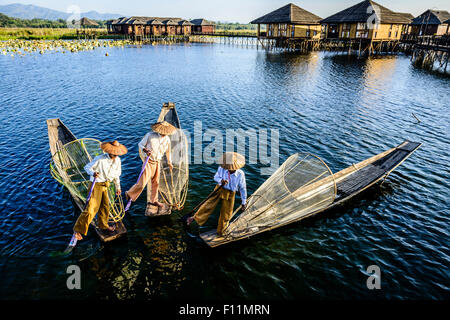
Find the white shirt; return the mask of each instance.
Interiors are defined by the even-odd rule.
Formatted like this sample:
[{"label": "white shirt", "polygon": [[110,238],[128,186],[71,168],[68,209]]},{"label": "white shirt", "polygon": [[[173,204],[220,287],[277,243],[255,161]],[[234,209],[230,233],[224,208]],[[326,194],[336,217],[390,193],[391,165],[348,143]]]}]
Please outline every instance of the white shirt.
[{"label": "white shirt", "polygon": [[[171,142],[169,136],[162,137],[159,133],[153,132],[148,132],[144,137],[139,144],[139,149],[141,153],[144,148],[152,152],[149,158],[154,161],[160,161],[168,149],[170,152]],[[167,159],[169,163],[173,159]]]},{"label": "white shirt", "polygon": [[110,158],[108,154],[103,154],[96,157],[89,163],[84,167],[85,171],[91,176],[90,181],[93,181],[93,176],[95,172],[100,173],[95,182],[100,182],[113,181],[115,184],[117,190],[121,190],[120,184],[121,166],[121,161],[119,157],[116,157],[114,160]]},{"label": "white shirt", "polygon": [[242,170],[238,169],[232,174],[229,173],[229,171],[219,166],[219,167],[213,179],[219,184],[221,184],[221,180],[226,180],[229,182],[222,188],[235,192],[239,190],[242,202],[242,206],[246,204],[247,194],[246,185],[245,174]]}]

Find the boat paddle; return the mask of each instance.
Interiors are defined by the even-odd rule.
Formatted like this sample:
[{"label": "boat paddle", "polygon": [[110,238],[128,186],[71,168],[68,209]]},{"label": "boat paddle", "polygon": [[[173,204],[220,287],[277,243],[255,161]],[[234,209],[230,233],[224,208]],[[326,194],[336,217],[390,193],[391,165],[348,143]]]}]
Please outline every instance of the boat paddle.
[{"label": "boat paddle", "polygon": [[[77,239],[75,236],[75,234],[73,234],[68,246],[64,251],[66,253],[67,253],[73,250],[77,243]],[[96,177],[94,177],[91,187],[89,191],[83,211],[87,208],[88,205],[91,198],[92,193],[96,182]]]},{"label": "boat paddle", "polygon": [[[141,171],[137,180],[136,184],[139,183],[140,180],[145,169],[147,164],[150,157],[150,155],[147,155],[147,157],[142,167]],[[131,205],[132,201],[132,199],[130,198],[127,203],[127,204],[125,208],[125,212],[127,212],[129,209]]]}]

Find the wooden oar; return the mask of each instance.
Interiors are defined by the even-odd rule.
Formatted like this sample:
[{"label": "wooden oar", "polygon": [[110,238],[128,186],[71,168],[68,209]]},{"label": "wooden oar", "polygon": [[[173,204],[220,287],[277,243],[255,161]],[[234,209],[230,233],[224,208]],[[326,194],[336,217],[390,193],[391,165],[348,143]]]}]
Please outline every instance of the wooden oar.
[{"label": "wooden oar", "polygon": [[[68,246],[64,251],[65,253],[69,252],[75,247],[77,243],[77,239],[75,236],[75,234],[73,234]],[[94,177],[91,187],[89,191],[83,211],[87,208],[88,205],[91,198],[92,193],[96,182],[96,177]]]},{"label": "wooden oar", "polygon": [[[141,171],[137,180],[136,184],[139,183],[139,182],[146,167],[146,163],[147,164],[150,157],[150,155],[148,155],[142,167]],[[128,211],[131,205],[132,200],[131,197],[128,201],[128,202],[125,208],[125,212]]]}]

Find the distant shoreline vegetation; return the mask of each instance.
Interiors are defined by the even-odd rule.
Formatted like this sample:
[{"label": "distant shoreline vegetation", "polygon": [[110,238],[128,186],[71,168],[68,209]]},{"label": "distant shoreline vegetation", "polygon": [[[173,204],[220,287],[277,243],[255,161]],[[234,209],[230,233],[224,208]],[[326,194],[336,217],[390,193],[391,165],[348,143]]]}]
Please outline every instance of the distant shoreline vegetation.
[{"label": "distant shoreline vegetation", "polygon": [[216,22],[216,30],[233,31],[250,31],[254,30],[256,33],[257,28],[257,24],[244,24],[236,23],[220,22]]},{"label": "distant shoreline vegetation", "polygon": [[[76,29],[62,28],[8,28],[0,27],[0,41],[9,40],[73,40],[78,38]],[[90,29],[90,36],[94,35],[98,39],[121,39],[123,38],[116,35],[108,35],[106,29]]]},{"label": "distant shoreline vegetation", "polygon": [[[0,27],[5,28],[67,28],[67,24],[66,20],[62,19],[55,20],[37,19],[38,18],[32,19],[23,19],[10,17],[0,13]],[[93,20],[99,24],[98,28],[106,28],[106,21],[98,20]]]},{"label": "distant shoreline vegetation", "polygon": [[[62,19],[55,20],[37,19],[23,19],[11,17],[4,14],[0,13],[0,40],[18,39],[27,40],[33,40],[42,39],[46,40],[69,39],[76,39],[77,35],[76,30],[72,28],[68,28],[66,20]],[[219,33],[227,32],[240,33],[256,33],[256,25],[225,22],[216,22],[216,32]],[[108,35],[106,28],[106,24],[108,20],[94,20],[100,26],[93,28],[89,28],[89,30],[95,33],[98,38],[120,38],[120,36],[114,35]]]}]

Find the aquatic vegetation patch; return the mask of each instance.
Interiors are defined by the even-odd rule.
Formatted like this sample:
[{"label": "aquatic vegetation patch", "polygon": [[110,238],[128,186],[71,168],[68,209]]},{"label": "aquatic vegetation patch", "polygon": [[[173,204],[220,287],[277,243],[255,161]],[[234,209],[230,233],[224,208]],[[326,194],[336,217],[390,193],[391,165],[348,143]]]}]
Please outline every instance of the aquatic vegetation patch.
[{"label": "aquatic vegetation patch", "polygon": [[124,47],[133,44],[133,42],[128,40],[9,40],[0,42],[0,55],[23,56],[27,54],[40,54],[60,52],[61,53],[72,52],[70,53],[93,50],[100,48]]}]

